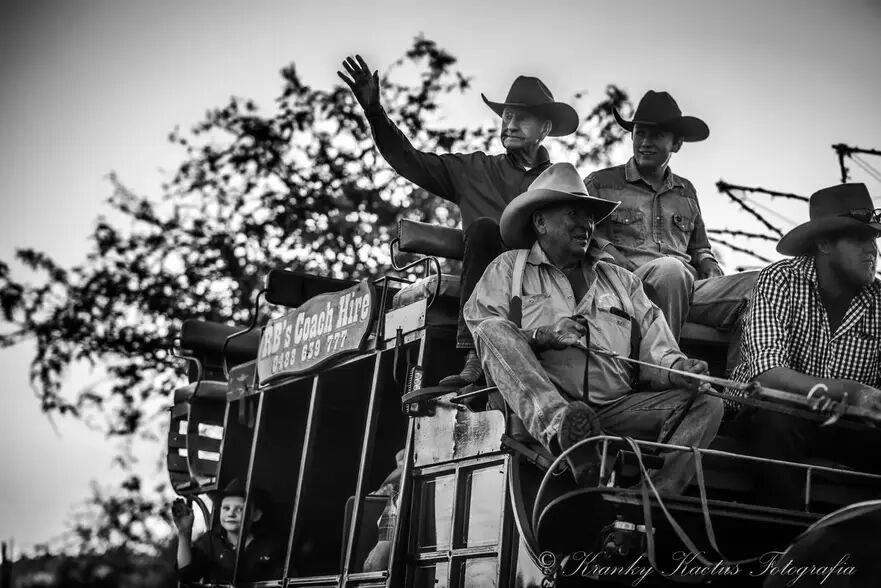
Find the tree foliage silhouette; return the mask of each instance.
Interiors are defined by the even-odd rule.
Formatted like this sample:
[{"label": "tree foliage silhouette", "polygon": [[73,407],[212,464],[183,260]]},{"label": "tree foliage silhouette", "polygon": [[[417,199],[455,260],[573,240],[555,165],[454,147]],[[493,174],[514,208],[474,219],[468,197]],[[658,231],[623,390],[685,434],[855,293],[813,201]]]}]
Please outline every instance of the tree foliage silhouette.
[{"label": "tree foliage silhouette", "polygon": [[142,492],[141,479],[133,475],[125,479],[119,488],[106,490],[93,483],[92,495],[74,514],[74,522],[70,531],[52,544],[38,545],[34,553],[15,562],[14,567],[15,585],[23,588],[34,587],[100,587],[155,588],[176,586],[175,546],[167,540],[172,524],[166,508],[154,499],[154,494]]},{"label": "tree foliage silhouette", "polygon": [[[232,97],[225,105],[212,109],[186,133],[176,129],[168,138],[183,151],[183,160],[155,198],[136,195],[114,174],[108,204],[117,222],[103,216],[97,220],[86,259],[74,268],[63,268],[39,250],[17,250],[17,260],[46,277],[36,286],[16,280],[7,264],[0,262],[0,305],[5,321],[0,344],[3,348],[30,339],[37,343],[30,376],[46,413],[103,416],[109,434],[128,435],[138,430],[150,413],[159,409],[179,382],[178,365],[165,351],[182,320],[193,318],[240,323],[248,318],[250,302],[270,269],[282,267],[337,277],[366,277],[386,270],[389,260],[386,246],[401,216],[452,225],[459,223],[458,210],[395,175],[375,150],[369,128],[348,89],[340,86],[327,91],[305,85],[292,64],[281,71],[282,90],[270,112],[264,112],[249,98]],[[471,79],[457,69],[457,59],[428,39],[417,37],[405,55],[382,75],[384,106],[415,146],[436,151],[490,150],[497,133],[493,127],[470,129],[442,125],[443,100],[470,89]],[[623,137],[610,115],[612,107],[628,109],[627,94],[612,85],[589,113],[578,134],[563,139],[556,149],[581,167],[609,163],[605,153]],[[105,368],[107,380],[68,399],[59,392],[67,366],[82,360]]]}]

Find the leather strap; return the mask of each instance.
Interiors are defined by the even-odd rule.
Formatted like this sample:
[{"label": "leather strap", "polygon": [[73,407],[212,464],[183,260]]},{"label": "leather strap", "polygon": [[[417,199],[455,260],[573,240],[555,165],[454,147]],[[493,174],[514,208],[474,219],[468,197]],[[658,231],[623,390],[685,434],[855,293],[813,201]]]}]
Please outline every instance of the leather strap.
[{"label": "leather strap", "polygon": [[[624,289],[620,279],[610,265],[599,261],[596,266],[606,279],[612,286],[616,294],[629,317],[631,326],[630,343],[630,359],[639,360],[639,355],[642,335],[639,323],[635,314],[635,310],[632,299]],[[632,383],[635,385],[639,380],[639,366],[632,364]]]},{"label": "leather strap", "polygon": [[527,257],[530,250],[522,249],[517,251],[513,269],[509,307],[509,313],[508,317],[518,328],[522,328],[522,283]]}]

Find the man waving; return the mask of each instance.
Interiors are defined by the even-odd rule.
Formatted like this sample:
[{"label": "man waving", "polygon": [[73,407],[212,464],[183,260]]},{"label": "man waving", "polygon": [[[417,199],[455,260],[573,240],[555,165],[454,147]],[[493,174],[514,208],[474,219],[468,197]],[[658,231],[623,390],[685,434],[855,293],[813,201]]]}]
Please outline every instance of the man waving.
[{"label": "man waving", "polygon": [[537,77],[520,76],[514,81],[504,102],[492,102],[482,95],[483,100],[501,119],[500,135],[506,152],[492,156],[482,152],[434,154],[417,150],[390,120],[381,106],[378,72],[371,70],[360,55],[342,62],[346,72],[337,72],[350,88],[364,111],[371,128],[378,150],[397,173],[430,192],[458,205],[461,211],[465,240],[457,336],[457,348],[468,350],[464,368],[460,374],[443,379],[441,384],[462,386],[479,381],[482,376],[481,366],[474,349],[474,342],[462,316],[461,310],[490,261],[507,249],[500,236],[498,223],[503,209],[514,197],[527,190],[535,178],[550,166],[548,151],[541,143],[547,136],[562,136],[574,133],[579,124],[578,113],[568,104],[554,101],[552,93]]}]

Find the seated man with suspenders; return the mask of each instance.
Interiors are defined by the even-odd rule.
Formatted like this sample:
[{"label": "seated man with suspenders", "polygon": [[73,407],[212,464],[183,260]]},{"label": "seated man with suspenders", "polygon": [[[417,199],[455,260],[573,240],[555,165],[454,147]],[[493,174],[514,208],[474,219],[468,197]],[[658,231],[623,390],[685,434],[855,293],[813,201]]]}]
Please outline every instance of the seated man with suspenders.
[{"label": "seated man with suspenders", "polygon": [[[595,225],[611,213],[619,203],[589,196],[573,165],[560,162],[542,173],[527,191],[515,198],[504,210],[500,224],[503,240],[514,248],[496,258],[486,270],[464,309],[465,319],[474,336],[481,363],[510,408],[523,421],[529,433],[554,455],[589,437],[606,433],[688,446],[706,447],[716,434],[723,412],[722,401],[697,392],[697,380],[651,368],[634,371],[629,363],[606,354],[611,353],[702,375],[708,364],[682,355],[660,310],[646,297],[639,279],[627,270],[596,259],[588,251]],[[690,452],[678,452],[667,455],[664,467],[652,478],[659,492],[682,493],[694,474]],[[596,446],[586,445],[571,452],[566,458],[578,484],[592,484],[596,476]],[[590,347],[607,353],[587,352]]]}]

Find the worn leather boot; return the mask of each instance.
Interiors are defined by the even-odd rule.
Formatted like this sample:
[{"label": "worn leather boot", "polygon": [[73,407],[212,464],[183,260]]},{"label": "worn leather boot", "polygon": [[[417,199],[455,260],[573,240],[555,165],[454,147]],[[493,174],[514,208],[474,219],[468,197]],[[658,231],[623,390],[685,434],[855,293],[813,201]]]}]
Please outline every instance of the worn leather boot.
[{"label": "worn leather boot", "polygon": [[[569,404],[564,411],[557,434],[557,441],[560,447],[564,451],[584,439],[603,434],[598,418],[593,410],[585,403],[581,401],[574,401]],[[599,478],[600,452],[598,443],[584,444],[566,455],[566,460],[578,486],[585,487],[596,485]]]}]

